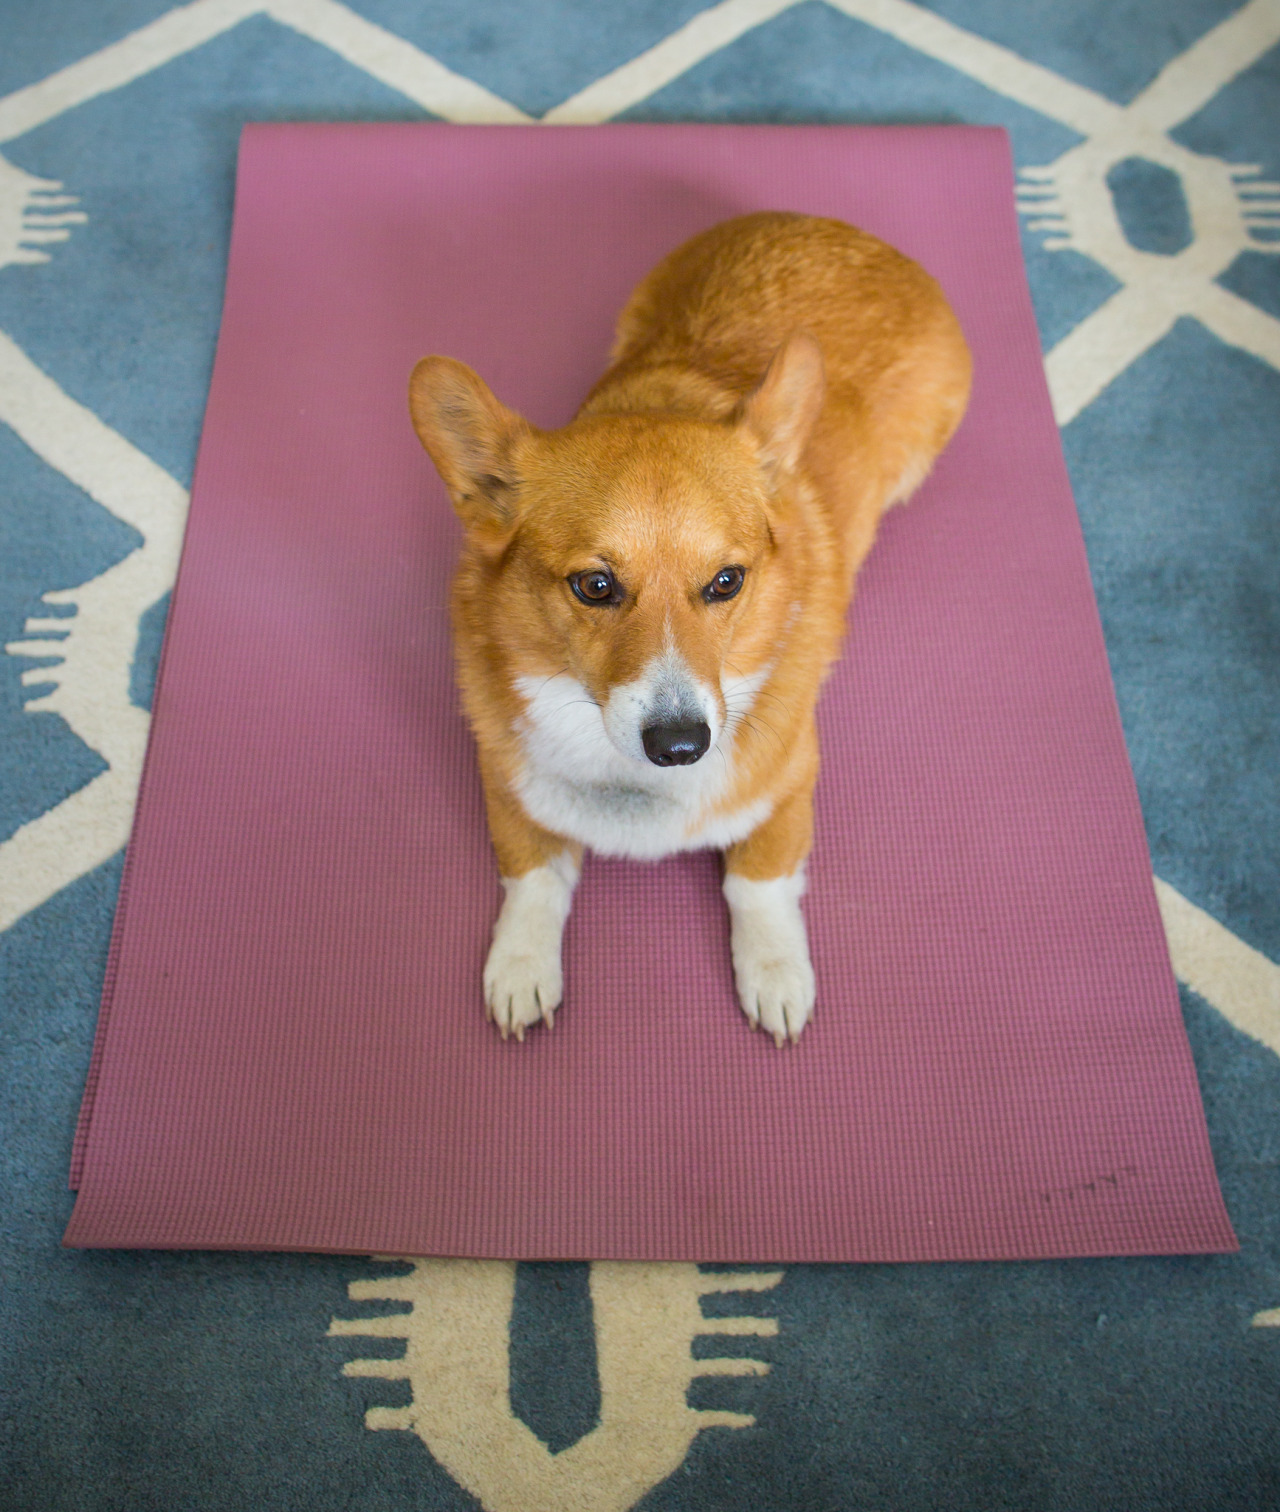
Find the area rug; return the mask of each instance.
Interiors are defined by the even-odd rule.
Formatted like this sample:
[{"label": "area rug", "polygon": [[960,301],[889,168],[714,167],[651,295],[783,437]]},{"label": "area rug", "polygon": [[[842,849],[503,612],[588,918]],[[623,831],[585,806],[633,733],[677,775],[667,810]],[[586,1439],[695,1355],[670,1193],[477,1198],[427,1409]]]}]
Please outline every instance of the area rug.
[{"label": "area rug", "polygon": [[[1280,1232],[1280,972],[1280,692],[1276,635],[1280,262],[1274,254],[1279,14],[1271,0],[1172,0],[1164,6],[885,0],[649,0],[606,7],[567,0],[352,0],[50,2],[2,7],[0,62],[0,629],[0,1181],[0,1500],[24,1512],[183,1509],[681,1509],[1182,1508],[1269,1512],[1280,1497]],[[1238,1254],[882,1265],[490,1260],[60,1247],[72,1205],[65,1174],[98,1011],[109,936],[222,306],[238,137],[244,122],[493,122],[521,127],[558,122],[965,123],[1006,128],[1018,173],[1021,245],[1216,1165],[1240,1247]]]}]

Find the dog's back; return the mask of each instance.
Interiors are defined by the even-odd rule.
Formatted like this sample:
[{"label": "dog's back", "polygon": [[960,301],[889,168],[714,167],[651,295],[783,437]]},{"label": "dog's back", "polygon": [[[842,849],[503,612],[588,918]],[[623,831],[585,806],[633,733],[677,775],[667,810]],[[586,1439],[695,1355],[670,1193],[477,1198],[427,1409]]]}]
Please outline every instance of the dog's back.
[{"label": "dog's back", "polygon": [[809,331],[821,347],[826,379],[826,397],[805,449],[803,466],[832,516],[851,578],[870,547],[881,510],[909,494],[923,478],[964,414],[970,383],[970,357],[960,327],[937,283],[920,266],[870,234],[838,221],[783,212],[762,212],[721,223],[676,249],[638,285],[619,318],[610,367],[583,404],[584,414],[618,406],[676,408],[683,396],[693,411],[729,410],[753,390],[782,342],[795,330]]}]

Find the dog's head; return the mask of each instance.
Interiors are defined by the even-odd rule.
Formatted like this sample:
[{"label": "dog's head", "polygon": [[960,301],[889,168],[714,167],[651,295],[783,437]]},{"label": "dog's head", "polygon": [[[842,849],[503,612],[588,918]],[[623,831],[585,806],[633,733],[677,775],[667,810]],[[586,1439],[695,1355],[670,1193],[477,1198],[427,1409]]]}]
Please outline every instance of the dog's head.
[{"label": "dog's head", "polygon": [[558,431],[540,431],[500,403],[471,368],[446,357],[423,358],[410,379],[410,408],[416,431],[442,476],[467,533],[468,602],[519,677],[571,676],[599,708],[608,739],[623,755],[662,767],[697,762],[719,740],[739,698],[765,670],[800,590],[787,546],[792,522],[789,485],[823,398],[822,362],[816,341],[800,332],[782,346],[756,390],[724,422],[642,411],[583,415]]}]

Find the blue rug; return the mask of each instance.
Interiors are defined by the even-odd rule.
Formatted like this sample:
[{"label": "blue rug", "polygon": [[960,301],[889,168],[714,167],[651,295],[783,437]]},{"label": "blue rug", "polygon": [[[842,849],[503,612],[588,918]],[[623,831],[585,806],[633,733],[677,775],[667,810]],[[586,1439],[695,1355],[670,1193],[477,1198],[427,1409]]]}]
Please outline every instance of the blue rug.
[{"label": "blue rug", "polygon": [[[161,1509],[689,1509],[1273,1509],[1280,1500],[1280,454],[1280,0],[1027,0],[822,0],[618,0],[200,1],[175,9],[158,0],[2,0],[0,11],[0,757],[1,1507],[43,1512]],[[58,1244],[72,1201],[64,1182],[218,322],[237,134],[245,120],[422,119],[464,120],[967,121],[1007,126],[1022,176],[1025,254],[1152,851],[1154,870],[1225,1197],[1243,1246],[1237,1257],[922,1267],[585,1267],[266,1255],[64,1252]]]}]

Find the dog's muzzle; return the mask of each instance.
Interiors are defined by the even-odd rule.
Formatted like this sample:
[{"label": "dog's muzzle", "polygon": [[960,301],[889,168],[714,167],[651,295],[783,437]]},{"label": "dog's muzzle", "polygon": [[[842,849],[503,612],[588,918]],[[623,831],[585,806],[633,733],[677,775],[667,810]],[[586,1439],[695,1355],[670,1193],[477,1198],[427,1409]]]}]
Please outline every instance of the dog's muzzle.
[{"label": "dog's muzzle", "polygon": [[658,766],[686,765],[698,761],[710,745],[710,730],[706,721],[659,723],[643,728],[642,739],[645,752],[649,760]]}]

